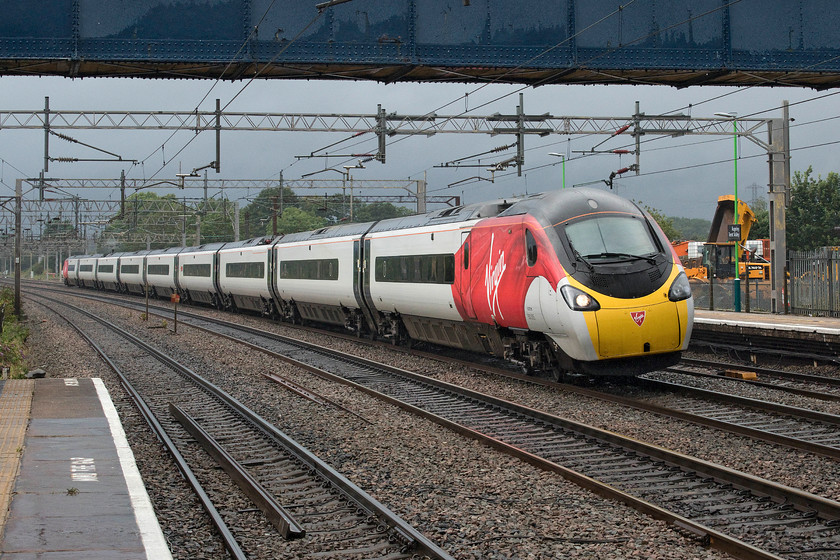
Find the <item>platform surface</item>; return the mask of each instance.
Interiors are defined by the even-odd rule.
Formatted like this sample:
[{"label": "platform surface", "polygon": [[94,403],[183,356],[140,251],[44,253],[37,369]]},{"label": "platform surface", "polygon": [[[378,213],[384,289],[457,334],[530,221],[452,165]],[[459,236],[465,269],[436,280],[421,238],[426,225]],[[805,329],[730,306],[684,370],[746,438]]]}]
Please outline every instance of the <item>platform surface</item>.
[{"label": "platform surface", "polygon": [[712,311],[695,309],[695,325],[724,325],[746,327],[771,330],[808,332],[817,333],[840,338],[840,319],[827,317],[813,317],[793,315],[758,313],[739,313],[728,311]]},{"label": "platform surface", "polygon": [[[25,403],[27,390],[31,396],[28,424],[22,445],[13,438],[20,437],[18,423],[6,430],[9,435],[4,438],[4,421],[0,421],[0,444],[15,446],[14,451],[0,453],[0,459],[11,453],[21,459],[4,527],[0,516],[0,557],[4,560],[44,559],[49,560],[90,559],[139,560],[172,558],[156,519],[117,415],[104,384],[98,379],[6,380],[0,395],[0,417],[4,400],[20,403],[15,409],[29,408]],[[0,508],[5,511],[2,492],[4,479],[0,479]]]}]

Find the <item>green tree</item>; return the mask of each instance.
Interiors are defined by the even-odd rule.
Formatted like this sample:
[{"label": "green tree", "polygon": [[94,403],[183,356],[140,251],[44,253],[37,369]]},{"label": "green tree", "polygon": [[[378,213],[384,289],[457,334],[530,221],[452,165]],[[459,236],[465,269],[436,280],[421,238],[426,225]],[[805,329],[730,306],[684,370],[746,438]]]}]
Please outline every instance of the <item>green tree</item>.
[{"label": "green tree", "polygon": [[666,216],[660,211],[645,205],[644,207],[646,211],[650,213],[662,229],[667,238],[671,241],[682,239],[682,234],[674,225],[674,219]]},{"label": "green tree", "polygon": [[711,221],[706,219],[678,217],[672,217],[674,228],[679,232],[682,239],[698,241],[706,241],[711,227]]},{"label": "green tree", "polygon": [[748,239],[764,239],[769,238],[769,213],[766,200],[762,198],[749,201],[749,205],[755,216],[756,220],[752,225]]},{"label": "green tree", "polygon": [[42,234],[42,239],[65,239],[75,237],[76,233],[73,223],[58,217],[45,221]]},{"label": "green tree", "polygon": [[354,221],[361,222],[374,221],[392,218],[408,216],[414,213],[410,209],[392,204],[387,202],[374,202],[376,203],[366,204],[354,210]]},{"label": "green tree", "polygon": [[[183,226],[175,223],[174,217],[176,213],[184,214],[183,204],[178,202],[176,196],[171,194],[162,197],[152,191],[136,192],[126,199],[124,212],[112,217],[99,238],[97,245],[97,252],[124,251],[138,251],[146,248],[145,235],[159,234],[168,239],[179,239]],[[163,248],[173,245],[170,242],[151,243],[151,248]]]},{"label": "green tree", "polygon": [[234,240],[233,221],[232,217],[234,210],[233,203],[226,199],[219,200],[213,199],[199,203],[197,211],[201,219],[201,243],[211,243],[229,241]]},{"label": "green tree", "polygon": [[134,251],[146,249],[146,236],[152,238],[151,249],[165,248],[180,244],[184,233],[188,244],[196,244],[196,221],[201,220],[201,243],[233,240],[232,203],[226,200],[184,201],[171,194],[160,196],[153,192],[140,192],[132,195],[126,199],[124,212],[112,217],[100,236],[97,246],[97,252],[124,251]]},{"label": "green tree", "polygon": [[[291,189],[284,187],[270,187],[260,191],[253,201],[242,209],[241,216],[241,224],[242,236],[246,239],[271,233],[271,223],[275,213],[279,216],[288,208],[298,205],[298,198]],[[268,229],[265,228],[268,223]]]},{"label": "green tree", "polygon": [[787,212],[787,242],[789,250],[808,250],[826,246],[840,245],[840,233],[835,228],[840,226],[840,175],[831,171],[825,179],[812,177],[812,168],[810,167],[804,172],[795,171],[791,186],[791,205]]},{"label": "green tree", "polygon": [[[285,234],[318,229],[329,224],[326,219],[311,212],[295,207],[291,207],[284,210],[282,216],[278,218],[277,229],[279,234]],[[272,232],[272,223],[267,223],[265,234],[269,236]]]}]

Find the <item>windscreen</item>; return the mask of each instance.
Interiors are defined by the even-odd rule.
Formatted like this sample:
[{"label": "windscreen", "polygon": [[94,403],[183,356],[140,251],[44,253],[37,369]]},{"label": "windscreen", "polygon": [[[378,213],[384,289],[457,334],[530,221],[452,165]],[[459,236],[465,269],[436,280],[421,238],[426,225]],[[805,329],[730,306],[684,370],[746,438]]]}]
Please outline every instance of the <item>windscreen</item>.
[{"label": "windscreen", "polygon": [[607,259],[612,260],[617,259],[639,257],[645,257],[660,252],[644,220],[640,218],[623,215],[615,216],[592,217],[566,225],[564,231],[573,249],[583,258],[589,260]]}]

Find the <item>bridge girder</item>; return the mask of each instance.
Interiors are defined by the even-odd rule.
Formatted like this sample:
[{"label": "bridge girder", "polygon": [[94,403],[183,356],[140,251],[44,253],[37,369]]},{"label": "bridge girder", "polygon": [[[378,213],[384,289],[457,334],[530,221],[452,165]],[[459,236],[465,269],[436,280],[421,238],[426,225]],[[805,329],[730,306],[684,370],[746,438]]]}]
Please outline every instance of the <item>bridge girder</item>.
[{"label": "bridge girder", "polygon": [[837,7],[829,0],[675,0],[668,2],[637,2],[590,0],[491,2],[484,0],[405,0],[385,3],[375,0],[354,0],[318,11],[314,4],[295,0],[229,2],[136,0],[117,10],[107,3],[54,0],[47,2],[14,2],[5,4],[0,28],[0,74],[84,77],[203,78],[230,80],[252,79],[346,79],[392,82],[491,82],[531,84],[654,84],[686,87],[691,85],[790,86],[822,89],[840,86],[840,27],[834,25]]}]

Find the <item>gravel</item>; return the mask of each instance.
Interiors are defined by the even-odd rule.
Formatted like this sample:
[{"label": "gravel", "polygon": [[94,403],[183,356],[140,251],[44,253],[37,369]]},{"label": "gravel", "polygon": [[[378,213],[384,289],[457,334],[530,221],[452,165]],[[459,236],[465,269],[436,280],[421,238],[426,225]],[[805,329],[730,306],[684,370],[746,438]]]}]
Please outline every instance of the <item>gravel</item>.
[{"label": "gravel", "polygon": [[[87,301],[84,306],[134,330],[136,334],[177,355],[181,361],[247,404],[325,460],[458,559],[603,558],[725,558],[723,554],[703,548],[696,539],[615,502],[599,498],[551,473],[545,472],[348,387],[333,383],[255,351],[179,324],[177,336],[165,329],[147,329],[138,312],[112,309]],[[836,462],[669,419],[666,426],[658,416],[551,389],[503,379],[458,366],[316,334],[302,332],[256,318],[223,314],[223,318],[318,342],[323,345],[415,371],[575,420],[627,435],[836,499],[840,472]],[[29,363],[42,367],[53,377],[102,377],[112,394],[163,527],[176,558],[226,558],[204,515],[191,500],[178,474],[102,362],[62,320],[40,306],[26,302],[31,330]],[[369,424],[350,414],[308,402],[260,376],[261,372],[278,373],[339,403],[368,420]],[[287,558],[283,550],[273,550],[270,557]]]}]

